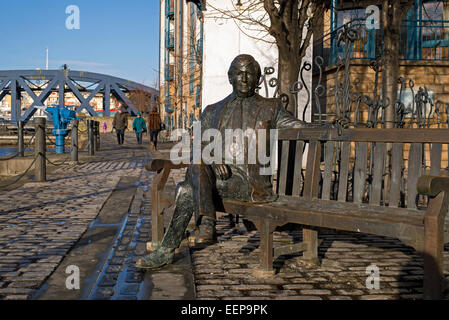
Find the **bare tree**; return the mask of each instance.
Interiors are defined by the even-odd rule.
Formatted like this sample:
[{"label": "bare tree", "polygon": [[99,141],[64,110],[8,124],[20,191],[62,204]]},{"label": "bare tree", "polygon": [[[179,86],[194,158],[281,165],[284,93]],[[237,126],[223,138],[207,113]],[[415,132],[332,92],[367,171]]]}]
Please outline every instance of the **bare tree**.
[{"label": "bare tree", "polygon": [[384,60],[382,74],[382,81],[383,103],[384,105],[389,103],[385,113],[386,127],[390,128],[394,126],[394,104],[397,98],[399,70],[400,30],[402,22],[414,2],[413,0],[384,0],[382,3],[382,11],[381,15],[383,32],[383,58]]},{"label": "bare tree", "polygon": [[[316,0],[247,0],[241,2],[242,6],[238,7],[233,3],[233,8],[229,9],[218,8],[208,4],[219,17],[237,20],[241,22],[242,28],[237,24],[242,32],[247,36],[271,43],[275,43],[278,49],[278,69],[279,93],[289,95],[289,101],[294,101],[289,91],[292,84],[298,80],[302,62],[310,43],[313,32],[323,19],[324,13],[327,9],[329,1]],[[290,112],[294,112],[294,107],[293,103],[289,103],[287,108]]]},{"label": "bare tree", "polygon": [[151,112],[153,105],[153,103],[151,93],[145,91],[141,89],[136,89],[138,90],[132,90],[129,95],[129,98],[131,102],[135,105],[138,111],[142,114]]}]

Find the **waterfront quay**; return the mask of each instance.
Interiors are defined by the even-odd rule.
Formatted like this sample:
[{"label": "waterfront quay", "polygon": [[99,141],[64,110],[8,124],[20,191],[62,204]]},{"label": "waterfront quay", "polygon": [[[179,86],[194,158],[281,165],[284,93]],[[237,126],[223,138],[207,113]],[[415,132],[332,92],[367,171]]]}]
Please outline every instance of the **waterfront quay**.
[{"label": "waterfront quay", "polygon": [[[147,252],[147,244],[151,239],[151,208],[150,185],[154,175],[143,167],[145,162],[152,154],[167,156],[171,145],[163,142],[157,152],[150,151],[147,135],[143,145],[138,145],[133,134],[127,132],[124,145],[117,145],[114,134],[101,134],[101,148],[91,157],[81,150],[79,164],[48,165],[47,182],[33,182],[32,176],[12,188],[0,191],[0,299],[11,300],[37,299],[98,300],[222,299],[226,300],[265,299],[331,300],[422,299],[423,262],[420,253],[392,238],[320,229],[319,266],[307,265],[300,260],[301,254],[280,256],[275,262],[276,275],[259,279],[253,276],[253,269],[258,266],[259,236],[258,231],[248,231],[240,218],[233,226],[228,215],[218,213],[218,243],[207,247],[196,247],[186,238],[176,253],[173,264],[153,271],[141,272],[133,264]],[[300,241],[302,237],[300,226],[289,226],[276,230],[274,237],[274,245],[286,244]],[[171,171],[168,183],[173,187],[184,178],[185,168]],[[378,286],[373,286],[372,275],[370,266],[378,269]],[[444,276],[449,279],[449,256],[446,249]],[[170,218],[170,211],[164,215],[167,226]],[[446,280],[445,299],[449,298]]]}]

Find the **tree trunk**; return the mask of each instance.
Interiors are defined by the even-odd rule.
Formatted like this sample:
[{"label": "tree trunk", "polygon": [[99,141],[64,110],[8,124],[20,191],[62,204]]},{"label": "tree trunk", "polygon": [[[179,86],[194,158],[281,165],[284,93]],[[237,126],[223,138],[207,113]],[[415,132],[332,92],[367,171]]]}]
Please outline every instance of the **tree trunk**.
[{"label": "tree trunk", "polygon": [[385,106],[389,101],[389,104],[385,111],[385,128],[393,128],[395,116],[394,111],[394,105],[397,98],[399,70],[399,57],[400,35],[400,29],[402,21],[414,1],[410,1],[406,4],[400,0],[388,0],[383,1],[382,12],[383,42],[383,55],[384,63],[382,73],[382,101]]},{"label": "tree trunk", "polygon": [[282,50],[278,45],[279,51],[278,71],[279,91],[279,95],[284,94],[288,95],[288,104],[286,109],[298,118],[297,110],[295,110],[296,107],[293,95],[290,93],[290,89],[295,82],[298,81],[302,58],[291,53],[287,50]]}]

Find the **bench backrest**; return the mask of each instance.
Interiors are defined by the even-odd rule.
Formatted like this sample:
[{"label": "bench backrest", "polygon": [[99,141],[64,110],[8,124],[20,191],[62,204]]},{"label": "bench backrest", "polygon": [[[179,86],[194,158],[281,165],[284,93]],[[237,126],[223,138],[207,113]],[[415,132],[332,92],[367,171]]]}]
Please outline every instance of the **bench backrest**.
[{"label": "bench backrest", "polygon": [[449,133],[449,129],[378,129],[366,128],[341,130],[330,129],[306,128],[308,129],[284,129],[279,131],[279,154],[277,182],[277,191],[279,195],[290,195],[308,199],[318,199],[360,203],[382,206],[415,208],[426,205],[425,198],[419,199],[416,186],[419,177],[424,173],[437,176],[447,175]]}]

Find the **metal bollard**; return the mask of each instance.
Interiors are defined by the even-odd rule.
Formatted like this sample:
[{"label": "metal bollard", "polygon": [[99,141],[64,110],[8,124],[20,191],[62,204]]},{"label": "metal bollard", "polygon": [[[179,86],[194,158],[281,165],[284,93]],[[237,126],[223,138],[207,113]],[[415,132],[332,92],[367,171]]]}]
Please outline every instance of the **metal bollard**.
[{"label": "metal bollard", "polygon": [[93,141],[94,151],[98,150],[97,149],[97,134],[98,134],[96,125],[96,121],[94,120],[92,120],[93,132]]},{"label": "metal bollard", "polygon": [[35,167],[35,180],[41,182],[46,181],[46,161],[45,157],[46,153],[46,133],[45,129],[46,123],[46,118],[41,117],[37,117],[34,119],[35,127],[35,154],[36,158]]},{"label": "metal bollard", "polygon": [[74,119],[72,119],[71,122],[71,128],[72,126],[71,133],[71,161],[74,162],[78,162],[78,120]]},{"label": "metal bollard", "polygon": [[95,139],[94,134],[94,129],[93,120],[89,120],[91,119],[87,120],[88,132],[88,152],[89,156],[93,156],[95,153],[95,147],[94,143]]},{"label": "metal bollard", "polygon": [[19,121],[18,124],[18,152],[20,157],[24,157],[24,125],[22,121]]},{"label": "metal bollard", "polygon": [[96,149],[94,150],[99,151],[100,149],[100,123],[99,121],[95,121],[96,135]]}]

